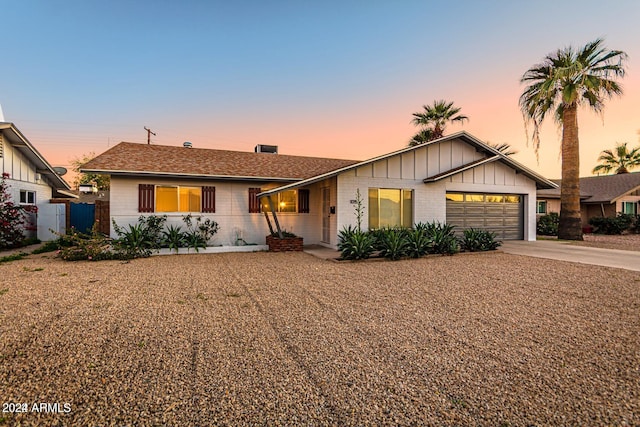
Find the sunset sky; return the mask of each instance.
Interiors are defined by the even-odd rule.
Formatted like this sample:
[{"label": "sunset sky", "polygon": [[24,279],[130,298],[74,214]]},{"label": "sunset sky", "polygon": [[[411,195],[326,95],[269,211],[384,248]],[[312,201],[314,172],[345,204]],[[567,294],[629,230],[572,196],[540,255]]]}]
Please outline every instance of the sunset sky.
[{"label": "sunset sky", "polygon": [[608,102],[604,118],[586,110],[580,111],[581,176],[589,176],[600,152],[622,142],[640,146],[640,1],[555,0],[530,2],[512,1],[251,1],[21,1],[6,2],[2,7],[2,64],[0,70],[0,103],[6,120],[14,123],[53,166],[70,165],[72,159],[91,152],[98,154],[121,141],[146,143],[145,125],[156,133],[152,143],[175,146],[190,140],[195,147],[251,151],[256,144],[278,144],[280,153],[362,160],[404,147],[416,129],[411,123],[412,113],[440,98],[454,102],[471,120],[463,125],[450,125],[447,134],[464,129],[484,141],[509,144],[519,152],[513,158],[549,178],[560,177],[559,130],[551,120],[544,127],[539,163],[527,139],[517,99],[525,87],[518,82],[523,73],[547,54],[569,45],[577,47],[602,36],[608,48],[623,50],[629,55],[627,75],[622,81],[625,94]]}]

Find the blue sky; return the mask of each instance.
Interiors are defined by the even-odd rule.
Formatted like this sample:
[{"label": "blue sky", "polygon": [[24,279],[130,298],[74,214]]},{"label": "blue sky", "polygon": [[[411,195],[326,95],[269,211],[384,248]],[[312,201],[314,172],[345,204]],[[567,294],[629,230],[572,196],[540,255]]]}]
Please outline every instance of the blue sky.
[{"label": "blue sky", "polygon": [[573,43],[576,47],[603,36],[609,48],[625,50],[630,56],[624,97],[610,102],[603,119],[585,111],[580,114],[582,175],[588,175],[600,151],[624,140],[638,146],[640,98],[640,1],[555,1],[521,2],[338,1],[334,2],[288,1],[180,1],[22,1],[3,4],[3,65],[0,74],[0,100],[6,120],[15,123],[53,165],[68,165],[71,159],[89,152],[99,153],[120,141],[146,142],[145,125],[156,131],[155,144],[179,145],[188,140],[198,147],[251,150],[255,144],[277,144],[281,153],[362,159],[402,148],[415,130],[410,122],[412,113],[436,99],[453,100],[471,120],[463,126],[450,126],[450,133],[464,128],[481,139],[497,143],[508,142],[519,151],[515,159],[550,177],[559,177],[559,134],[551,121],[544,130],[539,164],[526,140],[517,100],[524,87],[519,84],[520,75],[550,52]]}]

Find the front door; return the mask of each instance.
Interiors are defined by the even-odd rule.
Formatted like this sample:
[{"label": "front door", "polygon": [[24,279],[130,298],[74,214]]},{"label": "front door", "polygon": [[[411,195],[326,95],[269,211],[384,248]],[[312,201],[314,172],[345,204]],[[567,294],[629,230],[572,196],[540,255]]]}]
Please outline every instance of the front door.
[{"label": "front door", "polygon": [[330,243],[330,187],[323,187],[322,190],[322,241],[325,243]]}]

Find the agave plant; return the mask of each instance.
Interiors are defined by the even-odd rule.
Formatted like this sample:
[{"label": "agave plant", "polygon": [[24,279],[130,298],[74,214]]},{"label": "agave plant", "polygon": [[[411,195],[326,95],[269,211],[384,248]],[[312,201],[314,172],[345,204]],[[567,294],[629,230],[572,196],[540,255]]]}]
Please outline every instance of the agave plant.
[{"label": "agave plant", "polygon": [[355,260],[366,259],[370,257],[374,250],[374,246],[375,238],[372,234],[355,229],[349,226],[344,228],[339,234],[339,242],[338,247],[341,252],[341,258],[351,260]]},{"label": "agave plant", "polygon": [[386,228],[381,230],[380,241],[381,250],[380,254],[383,256],[392,260],[397,260],[406,255],[408,245],[407,234],[406,230],[398,228]]},{"label": "agave plant", "polygon": [[463,237],[460,240],[460,244],[463,249],[471,252],[495,250],[503,243],[500,241],[496,240],[496,234],[492,232],[485,230],[473,228],[463,230]]},{"label": "agave plant", "polygon": [[185,247],[187,243],[186,240],[185,235],[182,231],[182,229],[180,226],[176,226],[172,224],[167,229],[163,231],[163,244],[167,246],[171,250],[175,250],[177,254],[179,248]]},{"label": "agave plant", "polygon": [[413,258],[419,258],[425,255],[429,252],[433,245],[433,241],[427,234],[424,229],[425,228],[416,228],[408,232],[406,236],[407,243],[406,252],[407,255]]}]

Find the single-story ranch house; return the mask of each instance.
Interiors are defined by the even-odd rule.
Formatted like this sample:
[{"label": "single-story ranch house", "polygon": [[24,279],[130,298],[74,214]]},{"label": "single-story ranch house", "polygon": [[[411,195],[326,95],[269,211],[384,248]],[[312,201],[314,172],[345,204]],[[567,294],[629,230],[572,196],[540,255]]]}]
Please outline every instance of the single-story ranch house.
[{"label": "single-story ranch house", "polygon": [[[580,198],[582,222],[583,226],[587,226],[590,218],[597,217],[614,217],[619,213],[623,213],[635,215],[639,214],[640,194],[640,172],[588,177],[580,178]],[[560,213],[560,188],[552,189],[538,189],[537,215],[543,215],[553,212]],[[559,186],[561,180],[554,180]]]},{"label": "single-story ranch house", "polygon": [[364,210],[363,227],[410,226],[417,222],[438,221],[453,224],[459,228],[478,227],[495,231],[500,239],[536,240],[536,190],[557,187],[553,183],[465,132],[460,132],[414,147],[409,147],[364,161],[355,161],[283,155],[268,151],[278,151],[272,146],[258,146],[255,153],[192,148],[189,142],[182,147],[141,144],[123,142],[105,152],[83,166],[80,171],[111,175],[110,210],[112,219],[120,226],[135,223],[139,215],[167,215],[170,223],[180,224],[182,215],[190,213],[213,219],[221,226],[215,244],[232,245],[242,240],[263,245],[269,230],[265,213],[277,218],[281,228],[304,238],[305,244],[319,244],[336,248],[339,232],[344,226],[356,224],[355,210],[358,191],[363,201]]}]

